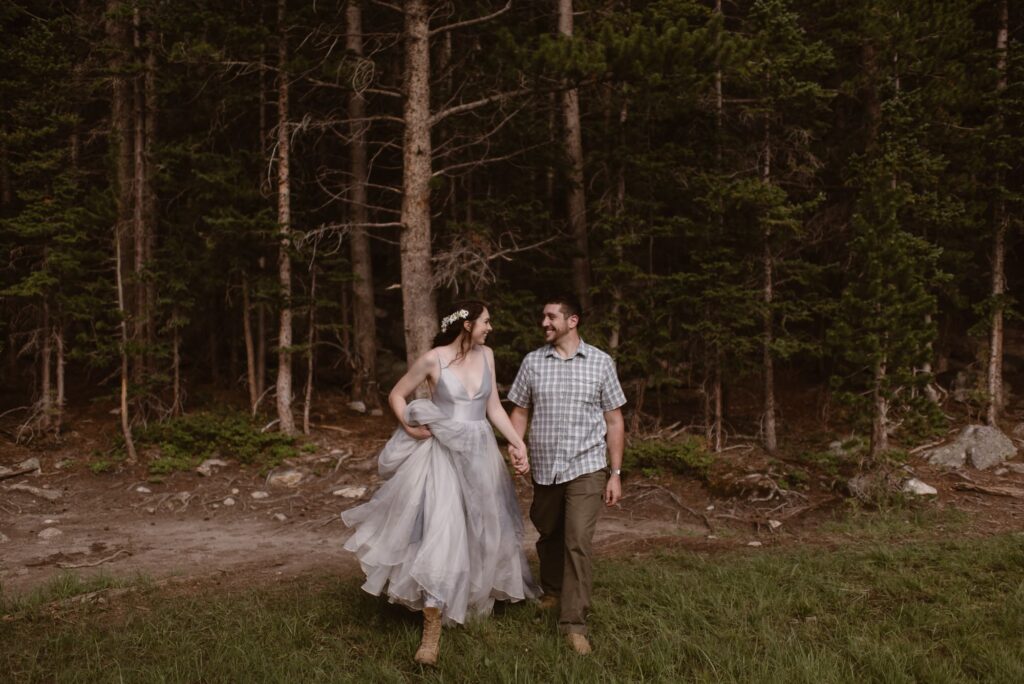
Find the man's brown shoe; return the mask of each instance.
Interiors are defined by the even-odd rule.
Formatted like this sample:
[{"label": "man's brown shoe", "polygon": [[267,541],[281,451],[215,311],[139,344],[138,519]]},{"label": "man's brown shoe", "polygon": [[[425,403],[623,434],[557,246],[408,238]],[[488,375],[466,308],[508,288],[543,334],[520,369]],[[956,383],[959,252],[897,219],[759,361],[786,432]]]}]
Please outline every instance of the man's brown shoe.
[{"label": "man's brown shoe", "polygon": [[538,600],[538,607],[542,610],[549,610],[557,608],[559,604],[559,597],[555,594],[545,594]]},{"label": "man's brown shoe", "polygon": [[590,643],[586,635],[577,633],[568,633],[566,636],[570,648],[576,653],[580,655],[587,655],[591,654],[592,650]]}]

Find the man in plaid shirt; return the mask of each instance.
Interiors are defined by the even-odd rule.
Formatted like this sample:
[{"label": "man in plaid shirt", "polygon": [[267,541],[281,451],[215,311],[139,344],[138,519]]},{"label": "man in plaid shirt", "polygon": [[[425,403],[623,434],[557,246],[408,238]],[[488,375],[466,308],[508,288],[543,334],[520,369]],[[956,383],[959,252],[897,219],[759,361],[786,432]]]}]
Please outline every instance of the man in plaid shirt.
[{"label": "man in plaid shirt", "polygon": [[575,297],[563,295],[548,299],[541,320],[547,344],[525,356],[507,398],[515,405],[510,417],[516,431],[524,436],[532,412],[528,446],[530,459],[512,450],[513,463],[519,473],[533,472],[534,496],[529,516],[540,534],[537,544],[541,584],[546,595],[542,603],[549,607],[560,605],[559,626],[573,650],[584,655],[591,652],[586,625],[592,582],[592,542],[601,502],[612,507],[621,497],[621,467],[624,443],[624,424],[621,408],[626,402],[610,356],[580,339],[578,331],[582,310]]}]

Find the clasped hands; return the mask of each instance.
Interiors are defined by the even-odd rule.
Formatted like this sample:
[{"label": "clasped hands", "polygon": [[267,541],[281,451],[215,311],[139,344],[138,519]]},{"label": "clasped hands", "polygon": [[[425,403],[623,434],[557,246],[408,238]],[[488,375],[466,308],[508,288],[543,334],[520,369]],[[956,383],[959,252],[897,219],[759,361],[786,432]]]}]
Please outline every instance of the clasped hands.
[{"label": "clasped hands", "polygon": [[524,475],[530,472],[530,466],[526,446],[518,446],[510,444],[508,450],[514,471],[519,475]]}]

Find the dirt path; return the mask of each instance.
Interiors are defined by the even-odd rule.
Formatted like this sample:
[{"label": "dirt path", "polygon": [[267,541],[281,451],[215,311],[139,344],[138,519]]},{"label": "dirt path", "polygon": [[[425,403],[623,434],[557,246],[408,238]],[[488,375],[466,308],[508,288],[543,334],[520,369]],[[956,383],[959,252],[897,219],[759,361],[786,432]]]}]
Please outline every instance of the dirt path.
[{"label": "dirt path", "polygon": [[[142,465],[111,474],[93,474],[77,454],[88,453],[88,444],[70,439],[62,449],[42,453],[8,445],[0,445],[0,466],[11,467],[30,457],[39,458],[42,472],[0,480],[0,586],[6,595],[26,594],[65,571],[87,576],[102,573],[125,579],[140,575],[153,579],[212,577],[246,586],[319,573],[358,574],[358,563],[341,547],[347,535],[338,513],[367,499],[380,483],[374,457],[387,438],[391,426],[387,420],[368,418],[313,436],[317,451],[294,460],[289,466],[303,475],[295,486],[274,486],[254,469],[230,461],[206,477],[193,472],[176,472],[154,483]],[[822,490],[791,504],[713,498],[696,479],[673,477],[652,479],[635,476],[625,481],[623,503],[601,515],[595,542],[598,554],[622,554],[670,545],[703,550],[829,541],[819,527],[841,503],[836,495]],[[915,463],[915,473],[940,489],[937,505],[968,512],[971,532],[982,533],[1024,529],[1024,499],[958,489],[966,482],[983,487],[1024,488],[1024,473],[954,473]],[[518,477],[516,484],[524,512],[530,499],[529,483]],[[528,521],[526,545],[531,554],[536,532]],[[41,490],[34,493],[18,488],[25,485]]]}]

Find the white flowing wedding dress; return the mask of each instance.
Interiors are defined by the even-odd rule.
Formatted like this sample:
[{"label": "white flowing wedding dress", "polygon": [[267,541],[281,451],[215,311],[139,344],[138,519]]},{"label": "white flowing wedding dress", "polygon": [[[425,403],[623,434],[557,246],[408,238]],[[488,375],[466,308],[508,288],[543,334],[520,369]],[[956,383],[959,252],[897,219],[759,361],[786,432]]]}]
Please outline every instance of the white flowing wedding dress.
[{"label": "white flowing wedding dress", "polygon": [[386,590],[389,600],[419,611],[426,607],[440,607],[444,624],[463,623],[468,619],[490,614],[495,600],[519,601],[539,595],[522,550],[523,524],[514,488],[486,414],[487,401],[493,389],[485,355],[483,381],[477,394],[471,397],[458,377],[449,369],[443,366],[431,400],[414,400],[408,404],[404,417],[409,426],[428,425],[433,437],[419,441],[398,428],[378,457],[379,474],[388,479],[368,502],[340,514],[346,526],[356,528],[344,547],[356,554],[367,577],[362,589],[376,596]]}]

